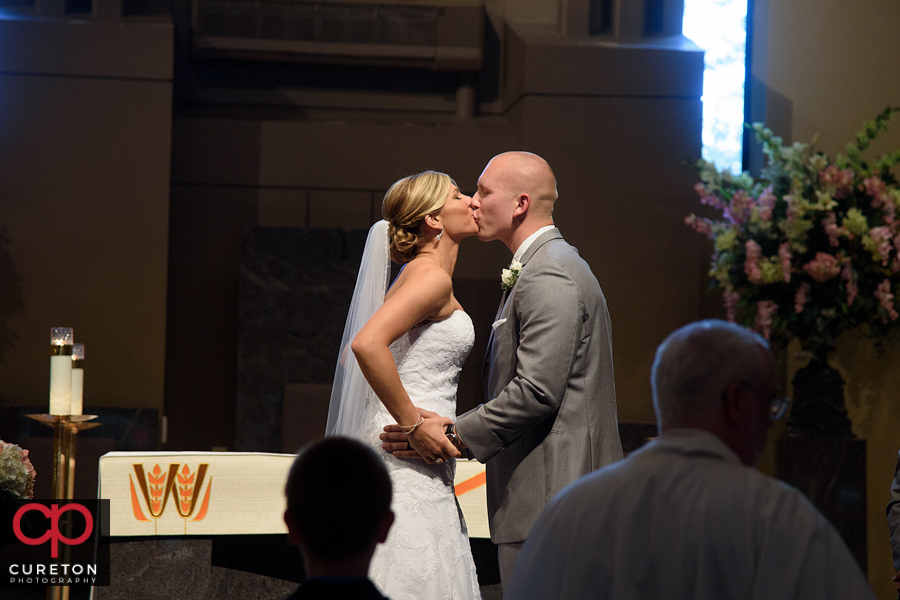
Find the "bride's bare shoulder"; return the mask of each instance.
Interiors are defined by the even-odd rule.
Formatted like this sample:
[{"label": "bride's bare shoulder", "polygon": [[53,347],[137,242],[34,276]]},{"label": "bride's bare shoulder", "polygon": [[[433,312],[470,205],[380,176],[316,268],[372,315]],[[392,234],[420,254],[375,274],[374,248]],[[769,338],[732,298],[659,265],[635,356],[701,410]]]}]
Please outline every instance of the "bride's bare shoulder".
[{"label": "bride's bare shoulder", "polygon": [[409,283],[420,284],[425,283],[429,285],[451,286],[452,280],[449,274],[437,264],[430,260],[423,258],[417,258],[406,264],[397,279],[397,283]]},{"label": "bride's bare shoulder", "polygon": [[452,295],[452,280],[448,273],[433,262],[428,260],[415,259],[406,264],[389,291],[387,296],[398,295],[404,296],[411,294],[427,300],[428,304],[436,303],[441,304]]}]

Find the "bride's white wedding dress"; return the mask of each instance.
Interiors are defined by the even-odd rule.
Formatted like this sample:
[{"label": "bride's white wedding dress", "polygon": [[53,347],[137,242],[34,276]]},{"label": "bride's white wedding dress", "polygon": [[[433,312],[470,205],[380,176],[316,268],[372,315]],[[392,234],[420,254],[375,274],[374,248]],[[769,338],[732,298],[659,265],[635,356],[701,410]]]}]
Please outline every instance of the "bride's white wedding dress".
[{"label": "bride's white wedding dress", "polygon": [[[385,460],[393,483],[393,508],[396,518],[386,542],[377,547],[369,572],[370,577],[387,597],[397,600],[477,599],[481,597],[467,533],[454,494],[455,459],[439,465],[428,465],[422,461],[397,459],[383,451],[378,437],[384,426],[396,422],[370,390],[367,400],[364,437]],[[456,394],[460,370],[474,342],[474,327],[468,315],[460,309],[445,320],[418,325],[390,346],[404,387],[416,406],[452,418],[456,416]]]}]

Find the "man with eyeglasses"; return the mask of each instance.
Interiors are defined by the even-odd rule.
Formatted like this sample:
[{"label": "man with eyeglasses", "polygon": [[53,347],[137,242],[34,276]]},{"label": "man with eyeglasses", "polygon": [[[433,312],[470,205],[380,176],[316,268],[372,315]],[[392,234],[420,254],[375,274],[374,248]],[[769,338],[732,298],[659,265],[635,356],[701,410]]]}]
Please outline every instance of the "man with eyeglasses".
[{"label": "man with eyeglasses", "polygon": [[527,540],[504,598],[508,600],[559,598],[598,598],[672,600],[688,598],[767,600],[794,599],[874,600],[868,582],[836,531],[800,492],[755,470],[773,423],[785,413],[789,402],[778,395],[776,363],[766,341],[752,330],[716,319],[689,324],[670,335],[657,350],[650,380],[660,436],[623,460],[581,478],[557,494],[538,519]]}]

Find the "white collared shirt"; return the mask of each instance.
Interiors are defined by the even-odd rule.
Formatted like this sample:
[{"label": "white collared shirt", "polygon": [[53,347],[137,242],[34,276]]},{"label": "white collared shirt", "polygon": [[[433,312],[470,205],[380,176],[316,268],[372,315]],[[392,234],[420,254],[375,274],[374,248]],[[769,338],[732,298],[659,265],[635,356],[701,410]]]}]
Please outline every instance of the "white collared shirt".
[{"label": "white collared shirt", "polygon": [[552,224],[551,225],[545,226],[537,230],[522,242],[513,255],[513,260],[521,261],[521,258],[525,253],[533,242],[542,234],[554,228],[556,226]]},{"label": "white collared shirt", "polygon": [[518,559],[512,580],[503,593],[507,600],[590,598],[614,598],[618,600],[682,600],[686,598],[709,600],[875,600],[865,577],[837,532],[799,491],[741,464],[736,454],[711,432],[692,429],[671,429],[627,458],[581,478],[553,498],[535,524]]}]

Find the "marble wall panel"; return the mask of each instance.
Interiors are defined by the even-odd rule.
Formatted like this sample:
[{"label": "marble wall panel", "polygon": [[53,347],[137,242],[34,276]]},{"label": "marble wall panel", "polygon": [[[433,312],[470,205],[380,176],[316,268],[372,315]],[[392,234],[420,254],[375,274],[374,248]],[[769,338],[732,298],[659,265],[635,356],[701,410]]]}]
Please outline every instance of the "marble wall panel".
[{"label": "marble wall panel", "polygon": [[239,301],[240,326],[239,330],[235,441],[235,450],[281,452],[281,423],[285,385],[295,383],[331,383],[342,332],[367,234],[365,230],[344,231],[332,229],[268,228],[250,228],[245,235],[241,266]]}]

